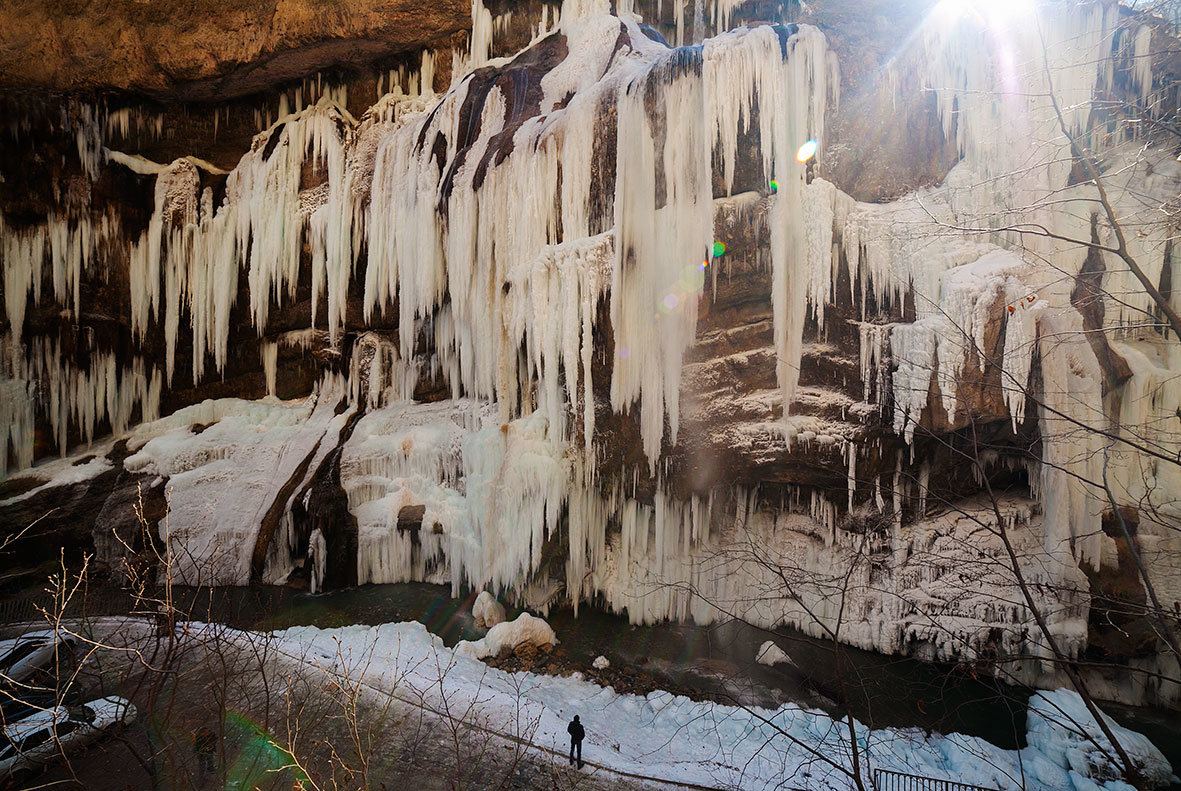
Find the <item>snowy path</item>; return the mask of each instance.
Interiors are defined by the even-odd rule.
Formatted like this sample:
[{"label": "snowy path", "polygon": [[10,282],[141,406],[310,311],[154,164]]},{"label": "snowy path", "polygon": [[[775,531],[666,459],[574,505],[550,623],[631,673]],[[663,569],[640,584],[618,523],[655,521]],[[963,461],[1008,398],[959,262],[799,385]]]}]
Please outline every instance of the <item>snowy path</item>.
[{"label": "snowy path", "polygon": [[[718,791],[719,786],[665,778],[629,771],[584,757],[583,766],[621,778],[638,781],[652,787],[695,789],[702,791]],[[465,728],[519,745],[535,753],[544,754],[560,762],[568,762],[568,752],[552,748],[509,732],[476,722],[467,722]],[[402,703],[422,710],[442,719],[450,718],[447,712],[426,702],[422,697],[402,692],[395,688],[392,693],[367,678],[360,682],[370,693],[381,697],[390,694]],[[291,662],[306,668],[309,658],[280,647],[277,652]],[[250,638],[259,636],[241,632],[244,637]],[[791,787],[783,786],[784,791],[797,791]],[[620,787],[613,783],[611,787]]]}]

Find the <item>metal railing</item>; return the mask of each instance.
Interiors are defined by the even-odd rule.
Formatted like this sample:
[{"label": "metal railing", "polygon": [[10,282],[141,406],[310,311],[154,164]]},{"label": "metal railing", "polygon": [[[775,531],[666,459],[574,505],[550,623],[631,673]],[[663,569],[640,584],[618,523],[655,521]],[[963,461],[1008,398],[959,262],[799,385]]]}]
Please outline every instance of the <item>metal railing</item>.
[{"label": "metal railing", "polygon": [[932,778],[875,768],[873,772],[872,780],[875,791],[997,791],[997,789],[985,787],[957,781]]}]

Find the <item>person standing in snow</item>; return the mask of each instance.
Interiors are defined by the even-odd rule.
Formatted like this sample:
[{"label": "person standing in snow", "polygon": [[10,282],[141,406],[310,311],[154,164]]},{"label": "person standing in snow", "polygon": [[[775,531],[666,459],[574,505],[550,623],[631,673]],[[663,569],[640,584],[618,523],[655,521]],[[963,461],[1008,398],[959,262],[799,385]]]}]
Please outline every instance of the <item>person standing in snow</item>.
[{"label": "person standing in snow", "polygon": [[575,715],[572,721],[568,726],[567,730],[571,738],[570,761],[571,766],[575,763],[575,753],[577,749],[577,765],[580,770],[583,766],[581,745],[585,735],[585,731],[579,719],[579,715]]}]

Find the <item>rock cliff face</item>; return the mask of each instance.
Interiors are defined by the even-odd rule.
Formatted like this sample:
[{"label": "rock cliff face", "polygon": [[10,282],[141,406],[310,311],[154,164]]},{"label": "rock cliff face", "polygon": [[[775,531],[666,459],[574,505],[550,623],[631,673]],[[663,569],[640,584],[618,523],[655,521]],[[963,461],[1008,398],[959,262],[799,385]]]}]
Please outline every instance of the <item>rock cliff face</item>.
[{"label": "rock cliff face", "polygon": [[447,47],[452,36],[470,28],[470,6],[451,0],[427,4],[381,0],[273,0],[269,2],[223,2],[216,0],[182,3],[165,0],[117,0],[101,4],[65,0],[18,2],[6,4],[0,36],[0,77],[9,89],[78,92],[123,92],[170,101],[220,102],[272,89],[276,85],[332,68],[369,66],[373,62],[432,46]]},{"label": "rock cliff face", "polygon": [[[1051,684],[1054,650],[1150,671],[1097,679],[1111,698],[1176,703],[1178,690],[1150,674],[1169,667],[1158,624],[1144,615],[1149,587],[1166,609],[1181,599],[1175,484],[1180,347],[1150,296],[1114,254],[1116,234],[1062,129],[1096,149],[1127,252],[1172,304],[1173,227],[1158,209],[1176,203],[1178,163],[1127,118],[1171,118],[1178,94],[1151,55],[1153,30],[1114,6],[1043,9],[1043,24],[1070,42],[1042,68],[1032,26],[904,3],[725,4],[602,7],[596,3],[415,6],[353,1],[242,6],[129,2],[72,11],[54,2],[7,9],[0,63],[12,140],[0,153],[0,258],[4,279],[0,519],[14,529],[33,522],[9,588],[37,577],[58,546],[93,553],[113,578],[151,542],[169,542],[186,582],[345,585],[421,578],[505,591],[534,606],[593,601],[643,621],[738,614],[767,627],[789,624],[868,648],[965,662],[1005,658],[1008,671]],[[982,35],[1001,36],[1024,70],[996,62]],[[1015,83],[1027,96],[1061,95],[1064,117],[1047,101],[1007,102]],[[820,145],[807,163],[794,155],[809,138]]]}]

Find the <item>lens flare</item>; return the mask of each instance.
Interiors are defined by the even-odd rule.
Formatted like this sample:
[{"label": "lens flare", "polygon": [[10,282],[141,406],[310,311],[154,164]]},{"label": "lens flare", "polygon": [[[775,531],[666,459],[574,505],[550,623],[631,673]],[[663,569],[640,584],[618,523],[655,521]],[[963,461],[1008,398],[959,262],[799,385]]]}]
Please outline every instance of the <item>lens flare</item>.
[{"label": "lens flare", "polygon": [[[771,180],[769,184],[772,193],[777,193],[778,189],[778,182],[775,180]],[[1178,158],[1181,159],[1181,157]]]},{"label": "lens flare", "polygon": [[715,258],[723,256],[726,251],[726,246],[724,242],[720,241],[714,241],[712,248],[712,254]]},{"label": "lens flare", "polygon": [[814,157],[818,147],[818,142],[812,138],[799,147],[796,156],[797,161],[801,163],[805,163]]},{"label": "lens flare", "polygon": [[679,304],[679,300],[676,294],[670,293],[663,298],[662,303],[663,307],[668,311],[675,310]]}]

